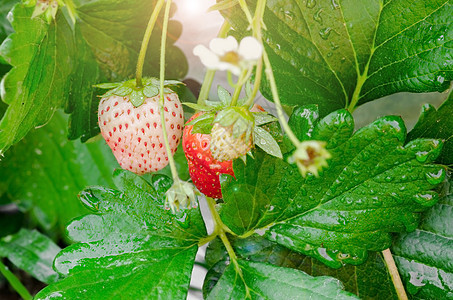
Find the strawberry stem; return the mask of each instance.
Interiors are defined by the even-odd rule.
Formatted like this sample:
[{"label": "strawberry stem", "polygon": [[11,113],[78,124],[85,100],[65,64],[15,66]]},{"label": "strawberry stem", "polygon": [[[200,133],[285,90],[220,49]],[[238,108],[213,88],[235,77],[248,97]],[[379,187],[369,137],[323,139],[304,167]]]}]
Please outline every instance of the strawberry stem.
[{"label": "strawberry stem", "polygon": [[160,109],[162,129],[163,136],[168,158],[168,160],[173,178],[175,183],[179,179],[177,171],[169,143],[166,127],[164,108],[165,101],[164,90],[165,68],[166,41],[169,15],[171,4],[171,0],[167,0],[165,8],[161,39],[160,60]]},{"label": "strawberry stem", "polygon": [[[202,105],[206,102],[203,102],[208,99],[209,94],[216,71],[217,70],[207,70],[201,88],[197,103],[201,105]],[[225,38],[231,27],[228,21],[226,20],[225,20],[218,34],[219,39],[220,38]]]},{"label": "strawberry stem", "polygon": [[136,87],[139,88],[143,87],[142,80],[142,76],[145,58],[149,42],[155,23],[165,1],[166,0],[158,0],[150,17],[144,36],[142,42],[141,47],[138,58],[136,69]]},{"label": "strawberry stem", "polygon": [[[280,122],[284,130],[290,139],[293,144],[297,147],[300,143],[300,142],[291,129],[288,124],[284,115],[282,107],[278,93],[276,82],[273,73],[272,67],[266,51],[263,46],[263,58],[265,69],[266,76],[269,82],[273,99],[277,110],[277,115]],[[262,26],[265,26],[263,18],[266,5],[266,0],[258,0],[257,2],[255,14],[254,19],[250,22],[254,35],[261,44],[263,44],[262,37]],[[246,15],[251,15],[247,6],[241,4],[242,9]]]},{"label": "strawberry stem", "polygon": [[212,234],[207,238],[210,238],[215,235],[220,237],[230,258],[230,260],[233,264],[235,268],[236,272],[240,277],[244,283],[244,285],[246,288],[246,298],[250,297],[249,296],[249,289],[243,277],[242,269],[240,267],[238,263],[238,259],[230,242],[226,234],[227,233],[232,233],[230,229],[223,223],[215,207],[216,202],[213,198],[207,197],[206,198],[214,223],[214,230]]}]

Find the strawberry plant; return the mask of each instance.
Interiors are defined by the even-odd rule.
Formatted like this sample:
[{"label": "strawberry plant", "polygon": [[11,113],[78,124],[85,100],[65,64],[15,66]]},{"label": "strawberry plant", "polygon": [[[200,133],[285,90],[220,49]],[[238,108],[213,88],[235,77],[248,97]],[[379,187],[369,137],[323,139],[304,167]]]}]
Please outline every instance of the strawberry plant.
[{"label": "strawberry plant", "polygon": [[[446,0],[409,1],[404,0],[341,1],[337,0],[219,0],[203,8],[220,14],[224,22],[210,42],[193,46],[193,55],[178,48],[178,38],[188,25],[174,17],[183,1],[159,0],[5,0],[0,3],[0,72],[1,78],[0,131],[0,298],[47,299],[189,299],[453,299],[453,192],[451,174],[453,159],[453,97],[449,91],[453,77],[453,2]],[[388,116],[376,112],[373,106],[390,94],[395,104],[402,100],[400,92],[429,93],[444,101],[438,108],[425,104],[414,126],[387,107]],[[199,58],[206,71],[199,90],[185,86],[188,69]],[[374,116],[368,125],[356,125],[365,114]],[[217,75],[226,75],[220,86],[212,86]],[[404,108],[412,111],[416,101],[411,99]]]}]

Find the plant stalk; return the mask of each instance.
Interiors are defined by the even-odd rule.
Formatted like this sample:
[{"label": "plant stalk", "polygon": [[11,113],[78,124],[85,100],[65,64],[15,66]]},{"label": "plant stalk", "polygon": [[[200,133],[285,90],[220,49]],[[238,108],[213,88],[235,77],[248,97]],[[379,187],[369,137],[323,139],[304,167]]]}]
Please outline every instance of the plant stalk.
[{"label": "plant stalk", "polygon": [[161,42],[160,57],[160,108],[162,129],[164,141],[167,153],[168,160],[174,182],[178,181],[179,179],[177,171],[169,143],[168,138],[165,119],[164,105],[165,99],[164,89],[165,69],[165,58],[167,29],[168,27],[169,14],[172,0],[167,0],[165,8],[163,25],[162,32]]},{"label": "plant stalk", "polygon": [[391,277],[393,283],[398,296],[398,299],[403,300],[407,300],[408,298],[406,293],[402,282],[397,268],[391,252],[390,249],[386,249],[382,251],[383,256]]},{"label": "plant stalk", "polygon": [[3,264],[2,260],[0,260],[0,272],[7,280],[16,292],[25,300],[32,300],[33,298],[29,292],[16,276]]},{"label": "plant stalk", "polygon": [[139,55],[136,68],[136,87],[139,88],[143,86],[142,82],[142,78],[144,63],[145,58],[150,38],[155,24],[159,14],[165,1],[166,0],[158,0],[150,18],[143,38]]}]

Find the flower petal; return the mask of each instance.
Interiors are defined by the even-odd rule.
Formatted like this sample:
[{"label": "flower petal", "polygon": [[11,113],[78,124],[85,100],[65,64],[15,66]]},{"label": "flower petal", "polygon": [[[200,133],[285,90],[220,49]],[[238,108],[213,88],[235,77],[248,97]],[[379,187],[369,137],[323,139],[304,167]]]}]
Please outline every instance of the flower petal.
[{"label": "flower petal", "polygon": [[239,46],[238,51],[239,54],[243,59],[248,60],[258,60],[262,55],[263,47],[258,41],[256,38],[250,36],[242,39]]},{"label": "flower petal", "polygon": [[219,63],[219,57],[209,49],[202,45],[197,45],[193,50],[193,54],[200,57],[201,62],[208,68],[215,69],[216,69]]},{"label": "flower petal", "polygon": [[237,51],[238,46],[238,42],[237,41],[234,37],[230,36],[224,39],[222,38],[216,38],[212,39],[209,45],[210,49],[216,54],[222,56],[226,53],[232,51]]},{"label": "flower petal", "polygon": [[216,69],[223,71],[227,70],[234,74],[234,75],[239,76],[241,72],[241,71],[240,67],[229,63],[220,61],[217,66]]}]

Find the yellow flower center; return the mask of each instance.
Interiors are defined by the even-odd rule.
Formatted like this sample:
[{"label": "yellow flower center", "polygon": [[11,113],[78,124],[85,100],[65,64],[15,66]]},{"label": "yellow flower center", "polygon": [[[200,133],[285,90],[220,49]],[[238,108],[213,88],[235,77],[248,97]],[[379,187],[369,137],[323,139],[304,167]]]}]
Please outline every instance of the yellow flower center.
[{"label": "yellow flower center", "polygon": [[240,59],[240,58],[239,54],[235,51],[230,51],[226,53],[221,57],[220,58],[221,61],[229,63],[233,65],[239,65]]}]

